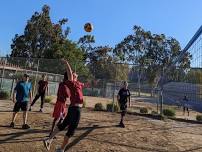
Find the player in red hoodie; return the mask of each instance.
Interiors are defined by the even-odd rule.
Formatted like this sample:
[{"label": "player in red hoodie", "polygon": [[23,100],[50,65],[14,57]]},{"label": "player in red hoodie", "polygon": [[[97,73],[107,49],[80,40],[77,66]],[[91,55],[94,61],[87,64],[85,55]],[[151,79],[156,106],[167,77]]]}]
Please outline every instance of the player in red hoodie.
[{"label": "player in red hoodie", "polygon": [[44,140],[44,144],[47,150],[50,150],[50,147],[54,137],[55,137],[56,134],[63,130],[68,126],[68,129],[63,142],[59,151],[62,152],[64,152],[66,145],[68,144],[69,138],[73,136],[76,128],[77,128],[78,124],[79,124],[81,112],[81,108],[83,104],[83,97],[82,88],[85,85],[77,80],[78,75],[75,73],[73,74],[70,66],[68,62],[64,60],[63,60],[67,67],[67,75],[68,79],[65,83],[69,89],[70,91],[70,105],[68,109],[68,113],[64,120],[61,124],[58,124],[58,126],[48,139]]}]

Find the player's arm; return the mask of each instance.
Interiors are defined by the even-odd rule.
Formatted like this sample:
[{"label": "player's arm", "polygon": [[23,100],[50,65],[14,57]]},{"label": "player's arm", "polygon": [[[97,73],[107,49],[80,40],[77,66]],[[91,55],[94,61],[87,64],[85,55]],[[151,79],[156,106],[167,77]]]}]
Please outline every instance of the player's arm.
[{"label": "player's arm", "polygon": [[71,67],[67,61],[66,60],[62,60],[65,64],[66,65],[66,69],[68,78],[68,80],[72,81],[73,79],[72,71]]},{"label": "player's arm", "polygon": [[29,93],[30,104],[32,101],[32,86],[30,86]]},{"label": "player's arm", "polygon": [[17,89],[19,85],[19,82],[18,82],[15,87],[13,93],[13,98],[12,99],[14,104],[16,101],[16,99]]},{"label": "player's arm", "polygon": [[128,91],[129,95],[128,96],[129,108],[131,105],[131,95],[129,89]]},{"label": "player's arm", "polygon": [[120,105],[120,89],[117,95],[117,100]]},{"label": "player's arm", "polygon": [[16,102],[15,98],[16,100],[16,90],[14,90],[13,93],[13,97],[12,100],[14,104]]},{"label": "player's arm", "polygon": [[46,89],[46,94],[49,95],[49,90],[48,83]]}]

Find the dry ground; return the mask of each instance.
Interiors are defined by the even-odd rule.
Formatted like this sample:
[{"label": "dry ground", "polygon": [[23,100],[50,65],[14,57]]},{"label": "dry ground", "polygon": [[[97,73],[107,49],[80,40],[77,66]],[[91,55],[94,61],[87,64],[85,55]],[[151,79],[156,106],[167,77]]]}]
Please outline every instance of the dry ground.
[{"label": "dry ground", "polygon": [[[173,121],[164,121],[154,120],[142,117],[130,115],[126,115],[126,129],[116,127],[120,117],[119,114],[102,112],[96,112],[85,109],[83,109],[80,123],[75,135],[71,140],[69,146],[67,147],[67,151],[72,152],[202,152],[202,125],[185,123]],[[36,111],[40,109],[37,103],[33,109],[34,111],[29,113],[28,122],[31,126],[31,129],[27,130],[22,130],[21,128],[22,118],[21,120],[22,115],[20,113],[17,120],[15,129],[8,128],[11,118],[11,112],[13,105],[11,101],[0,101],[0,152],[45,152],[46,150],[43,145],[42,140],[47,136],[51,126],[52,119],[51,114],[54,105],[48,104],[45,105],[44,114]],[[60,144],[63,138],[64,131],[58,135],[51,148],[51,152],[53,152],[56,146]],[[93,97],[92,99],[91,103],[95,100]]]}]

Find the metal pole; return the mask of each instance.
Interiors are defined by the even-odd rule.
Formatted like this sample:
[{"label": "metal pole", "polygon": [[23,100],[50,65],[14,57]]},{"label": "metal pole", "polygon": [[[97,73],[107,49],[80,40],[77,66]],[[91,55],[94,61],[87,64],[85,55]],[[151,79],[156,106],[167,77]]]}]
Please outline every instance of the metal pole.
[{"label": "metal pole", "polygon": [[0,87],[1,90],[3,85],[3,83],[2,85],[4,76],[5,72],[6,59],[3,63],[3,68],[1,80]]},{"label": "metal pole", "polygon": [[35,80],[34,85],[33,93],[36,94],[36,82],[38,75],[39,64],[39,60],[38,58],[37,68],[37,72],[35,76]]},{"label": "metal pole", "polygon": [[[114,86],[113,95],[113,99],[112,112],[114,112],[114,109],[115,105],[114,107],[115,103],[115,98],[116,86],[117,72],[117,67],[115,67],[115,77]],[[117,66],[117,64],[114,65]]]},{"label": "metal pole", "polygon": [[139,66],[138,79],[138,95],[140,98],[141,87],[140,82],[141,74],[141,70]]},{"label": "metal pole", "polygon": [[160,94],[160,114],[163,115],[163,84],[164,72],[164,68],[163,66],[162,72],[161,81]]}]

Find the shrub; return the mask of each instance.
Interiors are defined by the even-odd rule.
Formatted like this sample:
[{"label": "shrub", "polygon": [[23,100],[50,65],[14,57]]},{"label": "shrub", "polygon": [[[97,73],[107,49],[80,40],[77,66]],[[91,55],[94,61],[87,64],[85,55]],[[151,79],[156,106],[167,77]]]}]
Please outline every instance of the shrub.
[{"label": "shrub", "polygon": [[148,114],[148,109],[144,107],[142,108],[140,108],[140,113],[146,114],[147,112]]},{"label": "shrub", "polygon": [[45,97],[45,98],[44,102],[47,103],[51,103],[51,102],[53,98],[52,96],[49,96]]},{"label": "shrub", "polygon": [[174,109],[164,109],[163,111],[163,115],[171,117],[173,117],[177,114],[176,113]]},{"label": "shrub", "polygon": [[83,108],[87,107],[86,106],[86,101],[84,99],[83,104]]},{"label": "shrub", "polygon": [[[109,103],[108,105],[107,103],[107,110],[108,112],[112,112],[113,110],[113,103]],[[119,108],[117,104],[114,104],[114,112],[118,112],[119,110]]]},{"label": "shrub", "polygon": [[94,110],[97,111],[103,111],[104,109],[103,105],[101,104],[103,103],[96,103],[94,107]]},{"label": "shrub", "polygon": [[196,118],[196,120],[202,122],[202,115],[197,115]]},{"label": "shrub", "polygon": [[152,111],[151,114],[153,115],[157,115],[159,113],[155,111]]},{"label": "shrub", "polygon": [[10,95],[9,97],[9,92],[1,90],[0,93],[0,99],[3,100],[9,99]]}]

